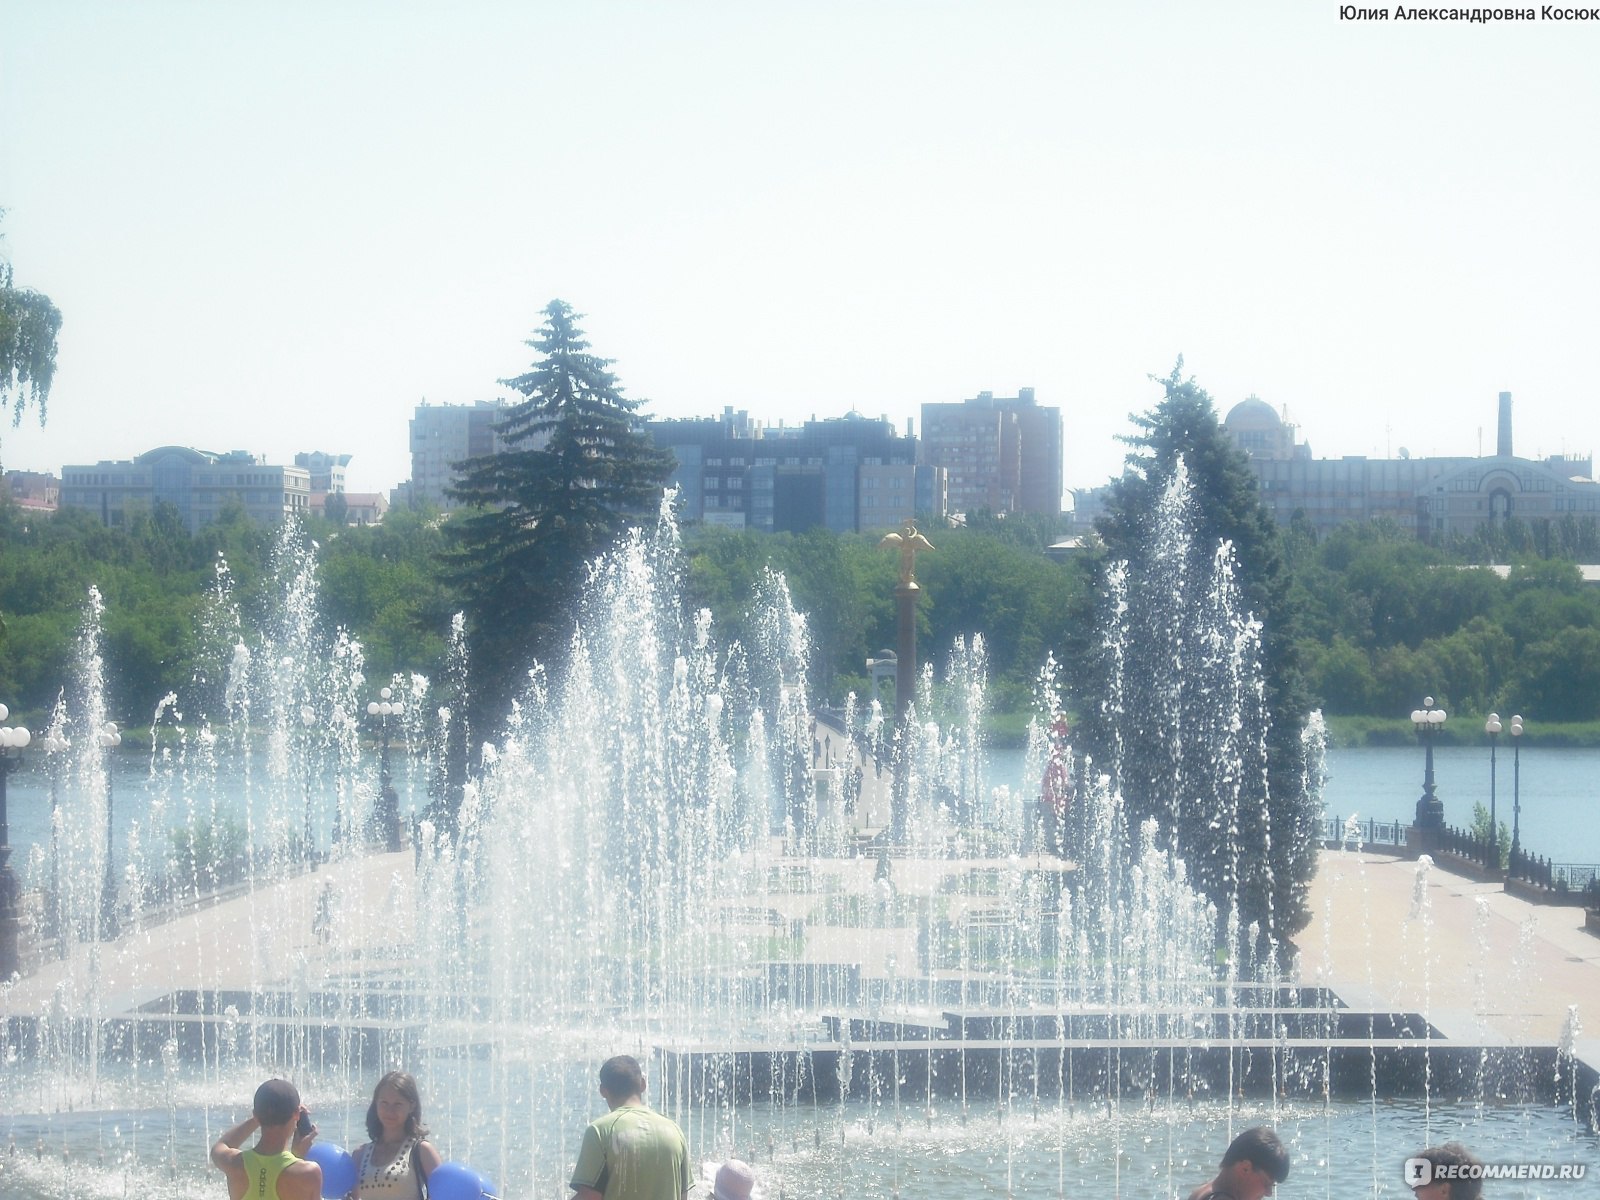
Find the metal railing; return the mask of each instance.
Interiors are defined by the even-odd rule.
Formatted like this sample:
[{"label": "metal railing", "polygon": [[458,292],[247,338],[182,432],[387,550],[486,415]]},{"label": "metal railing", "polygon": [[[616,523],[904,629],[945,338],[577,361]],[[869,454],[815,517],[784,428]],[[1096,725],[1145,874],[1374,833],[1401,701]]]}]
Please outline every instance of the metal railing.
[{"label": "metal railing", "polygon": [[1325,845],[1336,848],[1348,845],[1381,846],[1405,846],[1405,829],[1410,822],[1403,820],[1381,821],[1374,818],[1361,819],[1355,816],[1348,818],[1335,816],[1321,818],[1321,839]]}]

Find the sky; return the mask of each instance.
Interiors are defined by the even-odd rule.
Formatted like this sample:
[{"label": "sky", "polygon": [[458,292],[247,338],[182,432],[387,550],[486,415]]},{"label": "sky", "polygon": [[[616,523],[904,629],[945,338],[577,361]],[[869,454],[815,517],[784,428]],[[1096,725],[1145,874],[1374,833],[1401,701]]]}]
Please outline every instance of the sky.
[{"label": "sky", "polygon": [[568,301],[630,395],[653,417],[710,415],[729,405],[775,423],[858,412],[920,421],[920,405],[1027,388],[1063,413],[1067,486],[1094,486],[1120,469],[1130,414],[1150,409],[1177,357],[1225,411],[1252,393],[1288,414],[1318,456],[1492,452],[1497,393],[1514,393],[1518,454],[1589,454],[1600,447],[1600,66],[1600,22],[1342,21],[1335,0],[1232,3],[692,0],[483,3],[111,3],[0,1],[0,247],[20,284],[49,294],[65,316],[47,424],[0,429],[0,462],[45,471],[179,444],[290,461],[298,450],[350,453],[349,489],[384,492],[409,475],[407,422],[415,406],[492,399],[537,357],[525,344],[550,298]]}]

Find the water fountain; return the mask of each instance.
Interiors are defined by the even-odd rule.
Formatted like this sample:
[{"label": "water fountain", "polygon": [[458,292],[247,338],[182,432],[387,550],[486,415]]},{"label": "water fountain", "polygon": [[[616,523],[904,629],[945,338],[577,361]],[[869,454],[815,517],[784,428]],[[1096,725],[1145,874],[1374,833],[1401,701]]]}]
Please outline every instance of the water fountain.
[{"label": "water fountain", "polygon": [[[3,993],[7,1067],[0,1079],[0,1181],[9,1197],[191,1196],[206,1188],[204,1150],[267,1073],[296,1078],[330,1141],[355,1143],[371,1080],[391,1064],[416,1071],[444,1156],[478,1165],[510,1196],[560,1197],[602,1058],[630,1051],[645,1061],[652,1099],[682,1123],[700,1160],[735,1154],[757,1164],[771,1195],[1176,1194],[1209,1175],[1230,1130],[1265,1119],[1290,1131],[1297,1179],[1331,1191],[1335,1164],[1372,1161],[1372,1194],[1384,1193],[1404,1154],[1453,1121],[1459,1099],[1478,1100],[1475,1130],[1568,1147],[1595,1084],[1571,1037],[1546,1051],[1436,1038],[1430,1014],[1357,1006],[1285,972],[1274,933],[1216,914],[1156,819],[1134,824],[1111,780],[1123,770],[1071,758],[1073,859],[1049,852],[1032,791],[989,787],[980,736],[986,656],[979,636],[921,672],[899,763],[887,761],[872,707],[852,704],[843,716],[812,711],[805,626],[779,576],[762,578],[746,647],[721,643],[708,615],[680,610],[676,530],[666,518],[595,565],[563,672],[538,670],[478,769],[444,805],[456,683],[388,680],[404,701],[401,808],[416,814],[415,849],[391,854],[367,837],[380,802],[379,770],[360,722],[370,691],[359,645],[317,623],[314,554],[289,531],[274,561],[283,605],[256,630],[240,616],[223,566],[202,624],[208,664],[192,691],[157,708],[142,807],[125,835],[110,908],[101,901],[114,834],[107,755],[88,734],[105,726],[98,598],[92,598],[61,735],[73,744],[57,854],[35,853],[34,877],[61,872],[62,955]],[[1239,615],[1223,547],[1207,581],[1175,581],[1176,594],[1201,596],[1185,683],[1208,698],[1212,723],[1201,728],[1171,693],[1180,736],[1135,705],[1124,736],[1163,739],[1232,851],[1206,863],[1236,889],[1272,889],[1246,838],[1269,823],[1257,763],[1264,734],[1249,620]],[[1026,779],[1061,769],[1059,672],[1044,666]],[[1508,1073],[1557,1080],[1564,1107],[1481,1105]],[[904,771],[905,837],[884,837],[892,776]],[[832,769],[813,755],[814,721],[842,748]],[[1107,654],[1125,657],[1138,632],[1108,623]],[[1116,676],[1108,704],[1126,704],[1133,685]],[[1181,480],[1167,507],[1181,523]]]}]

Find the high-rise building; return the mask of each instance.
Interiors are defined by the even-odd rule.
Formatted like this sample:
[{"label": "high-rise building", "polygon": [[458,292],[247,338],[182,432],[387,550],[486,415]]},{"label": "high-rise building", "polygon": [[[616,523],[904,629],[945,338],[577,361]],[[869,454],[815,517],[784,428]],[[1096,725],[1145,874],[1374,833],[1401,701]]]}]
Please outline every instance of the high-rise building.
[{"label": "high-rise building", "polygon": [[995,513],[1021,512],[1054,515],[1060,513],[1063,484],[1063,447],[1060,408],[1039,407],[1032,388],[1020,388],[1017,397],[995,397],[990,391],[958,403],[930,403],[922,405],[922,434],[925,462],[948,471],[950,510],[967,513],[985,509]]},{"label": "high-rise building", "polygon": [[460,479],[458,465],[466,460],[496,453],[501,447],[493,427],[504,415],[505,403],[497,401],[477,401],[470,405],[430,405],[425,401],[416,408],[410,422],[411,478],[404,495],[411,504],[429,503],[444,511],[458,506],[446,491]]},{"label": "high-rise building", "polygon": [[60,506],[89,509],[108,526],[123,526],[136,511],[149,511],[160,502],[176,508],[191,533],[214,520],[227,504],[238,502],[253,519],[274,523],[288,516],[310,511],[310,472],[299,466],[276,466],[240,450],[221,454],[167,445],[128,460],[62,467]]},{"label": "high-rise building", "polygon": [[684,519],[725,526],[781,532],[823,527],[840,532],[889,528],[919,513],[944,516],[944,472],[919,465],[917,439],[899,435],[887,418],[871,419],[854,413],[792,427],[763,425],[728,407],[721,417],[648,421],[645,428],[657,445],[672,452],[677,462],[668,486],[676,486]]}]

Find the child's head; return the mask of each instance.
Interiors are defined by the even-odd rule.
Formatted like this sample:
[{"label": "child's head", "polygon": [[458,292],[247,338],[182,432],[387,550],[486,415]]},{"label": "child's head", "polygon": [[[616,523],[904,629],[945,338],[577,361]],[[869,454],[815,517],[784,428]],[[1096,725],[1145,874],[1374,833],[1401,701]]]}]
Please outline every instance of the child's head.
[{"label": "child's head", "polygon": [[299,1093],[293,1084],[283,1079],[271,1079],[261,1084],[256,1091],[253,1104],[253,1113],[263,1127],[284,1125],[297,1119],[301,1105]]}]

